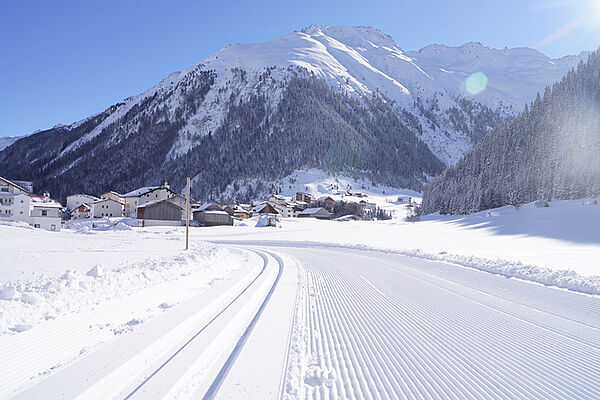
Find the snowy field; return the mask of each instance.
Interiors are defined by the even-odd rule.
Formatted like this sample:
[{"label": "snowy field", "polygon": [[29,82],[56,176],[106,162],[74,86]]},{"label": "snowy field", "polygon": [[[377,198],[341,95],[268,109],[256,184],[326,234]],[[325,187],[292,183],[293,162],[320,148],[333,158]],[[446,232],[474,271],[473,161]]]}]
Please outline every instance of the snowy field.
[{"label": "snowy field", "polygon": [[349,185],[368,197],[342,197],[347,201],[367,200],[393,213],[393,220],[345,222],[282,218],[280,227],[256,227],[257,219],[248,219],[232,227],[191,228],[191,250],[184,251],[185,231],[180,227],[130,228],[128,220],[74,222],[60,232],[48,232],[21,225],[0,225],[0,322],[0,399],[139,398],[299,399],[338,398],[600,398],[600,295],[600,208],[594,200],[552,201],[549,207],[505,207],[468,216],[427,216],[416,222],[406,222],[406,202],[398,202],[398,196],[418,197],[418,193],[379,187],[351,179],[323,177],[314,171],[292,177],[285,191],[305,190],[342,199],[340,187]]}]

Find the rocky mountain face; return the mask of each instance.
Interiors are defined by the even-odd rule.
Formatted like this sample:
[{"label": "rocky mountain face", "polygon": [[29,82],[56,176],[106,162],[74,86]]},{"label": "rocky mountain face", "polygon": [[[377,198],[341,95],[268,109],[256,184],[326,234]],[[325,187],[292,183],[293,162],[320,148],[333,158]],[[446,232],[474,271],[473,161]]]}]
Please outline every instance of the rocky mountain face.
[{"label": "rocky mountain face", "polygon": [[538,200],[546,202],[553,198],[562,199],[575,199],[600,196],[600,50],[592,54],[586,64],[581,63],[576,71],[569,72],[560,82],[545,90],[543,96],[538,95],[534,102],[515,118],[500,125],[486,135],[454,166],[447,169],[425,187],[423,207],[425,213],[463,214],[508,205],[518,205]]},{"label": "rocky mountain face", "polygon": [[[518,112],[537,92],[566,74],[586,54],[553,60],[532,49],[491,49],[477,43],[469,43],[457,48],[435,45],[413,52],[404,52],[392,38],[373,28],[313,26],[263,43],[230,45],[193,67],[170,75],[154,87],[79,122],[42,131],[20,139],[0,153],[0,175],[33,181],[37,188],[48,190],[59,198],[73,192],[97,193],[111,189],[125,191],[140,186],[168,180],[176,190],[182,188],[185,176],[193,176],[195,196],[219,199],[224,187],[260,177],[271,180],[287,175],[297,168],[313,167],[371,177],[382,183],[420,190],[430,178],[458,160],[474,143],[497,124]],[[249,197],[247,184],[244,189],[232,196],[242,198]]]}]

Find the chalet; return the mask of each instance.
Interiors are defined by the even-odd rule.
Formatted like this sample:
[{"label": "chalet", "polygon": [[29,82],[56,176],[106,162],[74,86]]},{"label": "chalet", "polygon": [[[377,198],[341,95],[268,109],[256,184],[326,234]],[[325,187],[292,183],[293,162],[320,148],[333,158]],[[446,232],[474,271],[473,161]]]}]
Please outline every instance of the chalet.
[{"label": "chalet", "polygon": [[262,214],[266,214],[279,215],[279,213],[271,204],[267,203],[263,203],[263,204],[258,205],[252,209],[251,214],[252,217],[258,216]]},{"label": "chalet", "polygon": [[335,206],[336,202],[334,199],[329,196],[323,196],[319,198],[318,198],[316,202],[320,207],[325,207],[329,209],[331,209]]},{"label": "chalet", "polygon": [[32,194],[32,186],[31,182],[13,181],[0,177],[0,221],[20,221],[25,222],[36,228],[40,228],[52,231],[60,231],[62,220],[62,205],[56,201],[50,198],[49,194],[45,192],[44,196],[36,196]]},{"label": "chalet", "polygon": [[267,204],[271,205],[277,212],[281,217],[294,217],[295,215],[294,208],[288,205],[287,203],[283,202],[269,201]]},{"label": "chalet", "polygon": [[99,197],[102,199],[111,199],[119,202],[124,203],[124,199],[123,199],[122,195],[117,192],[113,191],[109,191],[109,192],[104,193]]},{"label": "chalet", "polygon": [[362,200],[358,203],[365,209],[370,210],[375,210],[376,208],[376,204],[374,203],[370,203],[364,200]]},{"label": "chalet", "polygon": [[91,206],[85,203],[70,211],[70,217],[73,219],[84,219],[91,218]]},{"label": "chalet", "polygon": [[206,203],[198,209],[194,211],[193,215],[193,219],[203,226],[233,225],[233,218],[223,208],[217,204],[213,203]]},{"label": "chalet", "polygon": [[146,203],[137,207],[137,219],[141,221],[141,226],[177,226],[181,225],[185,214],[184,209],[178,205],[171,202],[168,200],[164,199]]},{"label": "chalet", "polygon": [[95,201],[90,204],[91,209],[90,213],[92,218],[117,217],[123,216],[124,208],[123,203],[112,199],[100,199]]},{"label": "chalet", "polygon": [[73,194],[66,197],[66,207],[68,211],[73,210],[83,204],[87,204],[89,205],[95,201],[99,200],[99,198],[92,195],[84,194]]},{"label": "chalet", "polygon": [[250,214],[251,215],[249,210],[239,205],[235,205],[234,208],[233,217],[240,219],[245,219],[250,218]]},{"label": "chalet", "polygon": [[155,202],[159,200],[164,200],[178,195],[170,189],[169,185],[165,182],[162,186],[150,186],[141,188],[122,195],[124,202],[124,215],[130,217],[137,217],[137,208],[142,205],[151,202]]},{"label": "chalet", "polygon": [[309,204],[313,201],[313,196],[310,194],[302,192],[296,192],[293,198],[294,201],[299,202],[303,202]]},{"label": "chalet", "polygon": [[332,218],[332,214],[328,211],[325,209],[321,207],[316,207],[318,208],[308,208],[304,210],[298,214],[298,218],[313,218],[320,219],[329,220]]}]

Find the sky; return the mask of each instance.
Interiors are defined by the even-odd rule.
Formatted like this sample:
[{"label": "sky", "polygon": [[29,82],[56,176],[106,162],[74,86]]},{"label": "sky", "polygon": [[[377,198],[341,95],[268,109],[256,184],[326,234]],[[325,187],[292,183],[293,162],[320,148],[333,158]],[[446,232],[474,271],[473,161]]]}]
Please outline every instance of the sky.
[{"label": "sky", "polygon": [[457,46],[473,40],[494,48],[515,47],[533,47],[554,58],[600,47],[600,0],[541,0],[369,1],[336,0],[270,1],[163,1],[104,0],[95,2],[81,1],[34,1],[3,1],[0,7],[0,136],[23,135],[58,124],[75,122],[153,86],[170,73],[194,65],[230,43],[261,42],[315,24],[373,26],[392,36],[403,50],[416,50],[433,43]]}]

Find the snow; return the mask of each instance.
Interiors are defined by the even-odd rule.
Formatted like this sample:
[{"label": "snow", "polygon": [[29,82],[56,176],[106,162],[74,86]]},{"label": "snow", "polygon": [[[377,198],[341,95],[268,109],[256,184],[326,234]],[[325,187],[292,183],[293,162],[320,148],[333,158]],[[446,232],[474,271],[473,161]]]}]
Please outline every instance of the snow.
[{"label": "snow", "polygon": [[60,232],[47,232],[16,224],[0,224],[0,249],[0,381],[0,398],[147,398],[151,397],[236,399],[241,398],[357,398],[380,397],[498,398],[598,398],[600,281],[596,260],[600,259],[600,242],[594,229],[600,221],[600,208],[595,199],[550,202],[550,207],[505,207],[468,216],[427,216],[416,222],[407,222],[407,197],[420,201],[419,193],[379,186],[343,175],[331,176],[319,170],[297,171],[280,182],[284,197],[299,191],[346,201],[366,201],[392,212],[393,220],[339,222],[281,217],[279,229],[258,228],[262,216],[231,227],[191,228],[191,250],[183,251],[184,227],[131,228],[131,219],[114,218],[95,221],[72,221]]},{"label": "snow", "polygon": [[167,228],[133,229],[123,222],[91,228],[92,221],[72,223],[76,229],[67,229],[57,232],[29,229],[10,224],[0,225],[0,236],[12,238],[1,242],[0,269],[0,336],[9,332],[19,325],[34,326],[50,318],[76,312],[89,305],[103,302],[137,292],[143,289],[196,274],[200,270],[204,271],[201,281],[208,282],[226,277],[236,264],[226,249],[202,242],[192,243],[192,251],[184,252],[184,232]]}]

